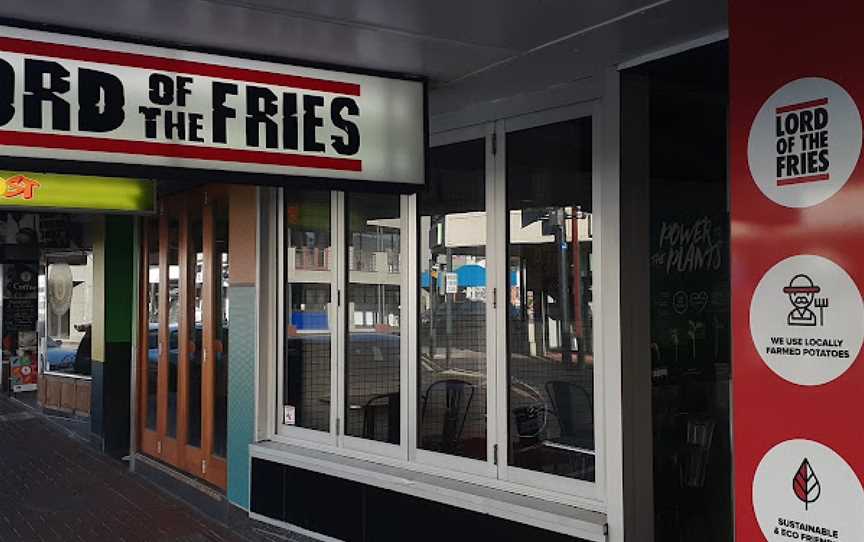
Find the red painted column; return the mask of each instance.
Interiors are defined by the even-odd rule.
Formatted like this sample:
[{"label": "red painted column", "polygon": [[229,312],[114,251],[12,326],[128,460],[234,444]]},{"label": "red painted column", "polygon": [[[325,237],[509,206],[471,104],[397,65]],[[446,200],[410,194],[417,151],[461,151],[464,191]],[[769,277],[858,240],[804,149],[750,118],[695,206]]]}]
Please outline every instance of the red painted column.
[{"label": "red painted column", "polygon": [[730,141],[733,339],[733,384],[736,538],[740,542],[803,540],[864,542],[864,422],[864,362],[860,353],[864,324],[864,306],[860,292],[864,285],[864,170],[861,163],[861,106],[864,102],[864,64],[859,53],[864,32],[864,3],[850,0],[730,0]]}]

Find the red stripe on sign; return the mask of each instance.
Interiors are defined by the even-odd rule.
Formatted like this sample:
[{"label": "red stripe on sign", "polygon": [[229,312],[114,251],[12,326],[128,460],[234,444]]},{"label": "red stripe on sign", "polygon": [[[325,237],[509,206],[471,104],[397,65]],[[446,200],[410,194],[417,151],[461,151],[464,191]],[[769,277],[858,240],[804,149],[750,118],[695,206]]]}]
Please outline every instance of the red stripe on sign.
[{"label": "red stripe on sign", "polygon": [[0,50],[9,52],[137,68],[170,72],[175,72],[224,79],[234,80],[354,96],[360,96],[360,85],[357,84],[249,69],[224,66],[202,62],[159,57],[135,53],[105,50],[64,44],[54,44],[16,38],[0,37]]},{"label": "red stripe on sign", "polygon": [[777,114],[781,114],[804,109],[827,105],[829,102],[828,98],[821,98],[823,99],[818,99],[779,107],[775,110]]},{"label": "red stripe on sign", "polygon": [[0,145],[88,151],[204,160],[211,161],[259,164],[345,171],[362,171],[362,161],[357,159],[326,157],[297,154],[222,148],[142,141],[133,141],[81,136],[54,134],[42,134],[27,132],[0,130]]},{"label": "red stripe on sign", "polygon": [[825,181],[830,179],[829,174],[818,174],[820,175],[803,176],[790,178],[778,179],[776,184],[779,186],[784,186],[808,183],[812,182]]}]

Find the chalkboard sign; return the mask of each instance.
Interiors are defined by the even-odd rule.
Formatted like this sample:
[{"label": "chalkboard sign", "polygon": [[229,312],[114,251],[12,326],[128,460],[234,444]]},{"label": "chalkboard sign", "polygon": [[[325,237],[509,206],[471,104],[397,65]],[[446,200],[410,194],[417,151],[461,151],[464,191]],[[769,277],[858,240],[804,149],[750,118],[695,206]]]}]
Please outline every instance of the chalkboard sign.
[{"label": "chalkboard sign", "polygon": [[18,263],[4,265],[3,314],[3,335],[23,331],[35,332],[38,315],[38,269],[35,263]]},{"label": "chalkboard sign", "polygon": [[713,364],[729,362],[729,329],[728,215],[724,214],[685,214],[667,213],[652,220],[650,264],[651,268],[651,299],[652,361],[655,369],[665,368],[672,372],[681,372],[693,369],[703,369]]}]

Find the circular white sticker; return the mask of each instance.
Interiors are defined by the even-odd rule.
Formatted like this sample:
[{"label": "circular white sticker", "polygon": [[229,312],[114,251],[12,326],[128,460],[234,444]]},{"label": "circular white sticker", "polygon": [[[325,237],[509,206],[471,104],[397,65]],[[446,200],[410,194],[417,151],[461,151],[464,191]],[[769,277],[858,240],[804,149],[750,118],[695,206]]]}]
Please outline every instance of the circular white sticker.
[{"label": "circular white sticker", "polygon": [[859,542],[864,540],[864,519],[861,514],[864,509],[864,491],[856,474],[844,459],[829,447],[815,441],[799,439],[782,442],[774,447],[763,457],[756,471],[752,492],[753,506],[759,526],[768,541],[793,541]]},{"label": "circular white sticker", "polygon": [[859,354],[864,338],[864,302],[858,289],[846,271],[827,258],[811,255],[800,255],[785,259],[773,266],[761,279],[754,293],[750,308],[750,331],[755,346],[764,361],[778,376],[792,383],[807,386],[817,386],[833,381],[847,371]]},{"label": "circular white sticker", "polygon": [[802,208],[822,203],[840,190],[849,179],[858,161],[862,143],[862,123],[860,113],[853,99],[841,86],[827,79],[811,77],[798,79],[788,83],[772,94],[762,106],[751,127],[748,143],[748,157],[751,174],[761,191],[774,202],[787,207]]}]

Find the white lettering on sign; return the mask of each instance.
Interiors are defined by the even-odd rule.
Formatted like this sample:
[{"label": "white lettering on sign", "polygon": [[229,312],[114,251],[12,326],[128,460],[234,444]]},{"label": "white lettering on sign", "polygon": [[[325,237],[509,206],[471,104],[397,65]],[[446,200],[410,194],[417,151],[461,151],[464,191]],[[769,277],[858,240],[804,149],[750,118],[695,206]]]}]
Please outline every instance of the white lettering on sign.
[{"label": "white lettering on sign", "polygon": [[839,191],[849,179],[858,161],[862,143],[862,124],[858,107],[848,93],[836,83],[827,79],[810,77],[796,80],[783,86],[768,98],[760,109],[751,127],[748,143],[748,160],[751,173],[760,190],[775,203],[792,208],[807,207],[821,203]]},{"label": "white lettering on sign", "polygon": [[355,74],[7,28],[3,28],[0,43],[0,152],[5,155],[269,173],[419,184],[424,183],[424,92],[422,82]]}]

